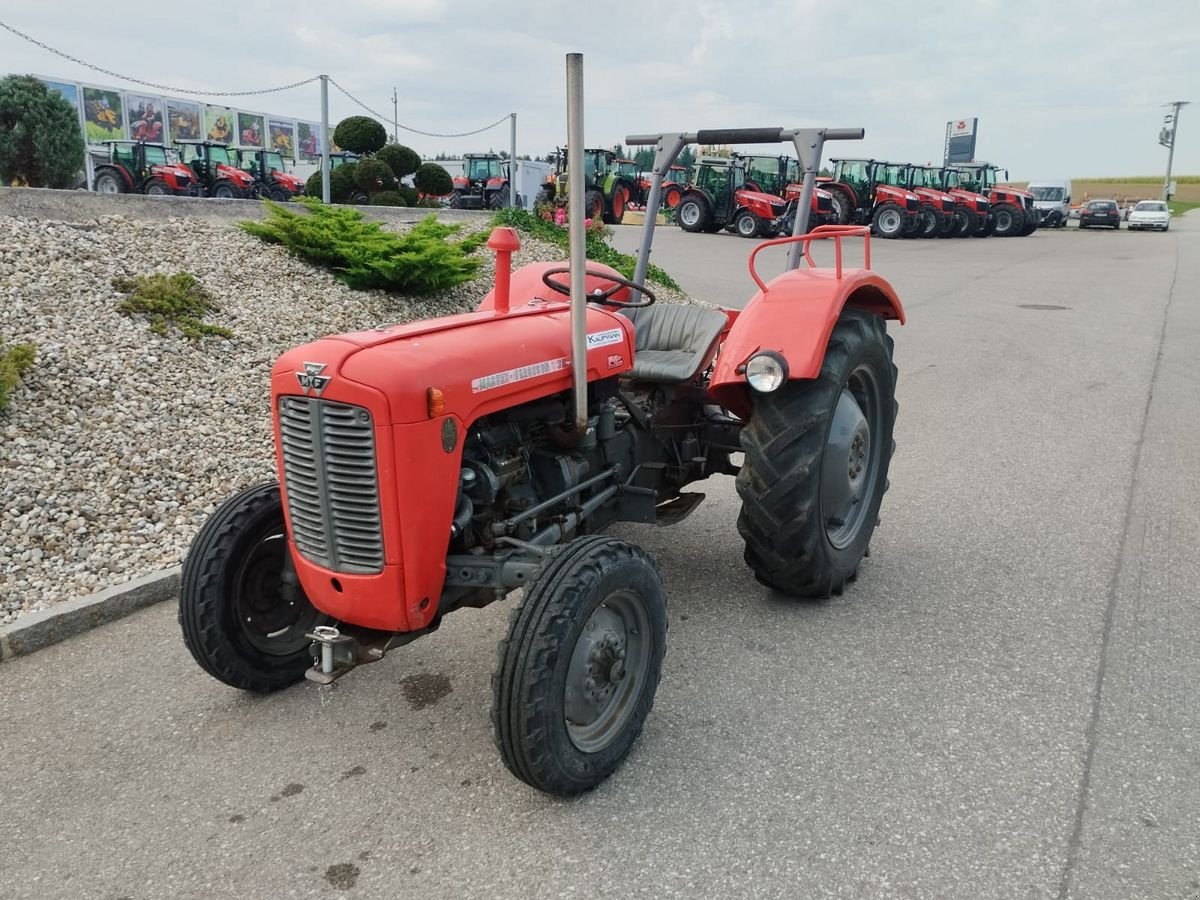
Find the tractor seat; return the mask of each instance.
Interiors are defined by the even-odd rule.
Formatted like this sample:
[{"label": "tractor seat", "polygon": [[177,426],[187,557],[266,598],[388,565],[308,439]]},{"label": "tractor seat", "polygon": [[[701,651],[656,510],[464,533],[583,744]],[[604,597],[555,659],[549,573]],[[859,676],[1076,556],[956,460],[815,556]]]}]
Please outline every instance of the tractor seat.
[{"label": "tractor seat", "polygon": [[657,304],[643,309],[631,310],[624,313],[635,325],[635,357],[633,366],[627,377],[638,380],[668,383],[680,383],[692,380],[710,361],[721,333],[729,322],[727,316],[719,310],[705,307],[676,304]]}]

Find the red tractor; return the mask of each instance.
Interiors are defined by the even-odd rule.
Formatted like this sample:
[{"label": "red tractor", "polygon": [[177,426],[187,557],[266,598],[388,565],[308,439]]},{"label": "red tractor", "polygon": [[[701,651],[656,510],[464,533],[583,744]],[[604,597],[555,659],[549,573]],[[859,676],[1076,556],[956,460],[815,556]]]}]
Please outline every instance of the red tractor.
[{"label": "red tractor", "polygon": [[989,216],[991,220],[991,234],[998,237],[1027,236],[1038,229],[1039,218],[1032,193],[1025,190],[1009,187],[1000,183],[1008,178],[1008,172],[988,163],[973,162],[955,166],[960,184],[968,190],[987,195],[989,202]]},{"label": "red tractor", "polygon": [[[802,192],[801,177],[798,160],[789,156],[747,155],[737,154],[746,166],[746,188],[782,197],[788,204],[779,231],[789,233],[793,231],[795,215]],[[833,209],[833,194],[817,187],[812,193],[807,230],[827,224],[836,224]]]},{"label": "red tractor", "polygon": [[922,238],[954,237],[959,223],[955,219],[957,204],[955,198],[941,189],[940,169],[909,164],[876,163],[876,171],[879,182],[909,190],[919,198],[918,223],[914,236]]},{"label": "red tractor", "polygon": [[287,171],[282,154],[277,151],[261,149],[240,149],[235,151],[235,158],[242,170],[248,172],[254,180],[252,191],[253,196],[270,199],[277,202],[284,202],[303,194],[305,186],[304,180]]},{"label": "red tractor", "polygon": [[959,237],[973,236],[984,237],[991,235],[994,224],[990,211],[990,202],[987,196],[965,188],[961,179],[962,174],[957,168],[944,167],[939,170],[941,188],[956,200],[955,223],[955,235]]},{"label": "red tractor", "polygon": [[868,159],[832,159],[834,166],[832,178],[821,182],[821,187],[833,194],[835,218],[839,224],[870,224],[875,234],[883,238],[893,239],[914,234],[918,226],[918,216],[921,204],[918,196],[905,188],[889,185],[880,181],[883,163]]},{"label": "red tractor", "polygon": [[[496,255],[495,285],[474,312],[321,339],[283,354],[270,375],[277,479],[224,501],[195,538],[183,568],[179,617],[186,645],[204,670],[231,687],[260,692],[278,690],[305,678],[324,685],[438,628],[452,611],[498,602],[520,588],[492,681],[494,736],[504,762],[516,777],[545,792],[570,796],[593,788],[621,765],[651,709],[664,660],[667,616],[663,578],[653,558],[634,544],[602,533],[612,522],[675,523],[705,498],[687,486],[718,474],[736,476],[746,563],[760,582],[793,597],[831,597],[855,580],[878,519],[892,452],[896,375],[886,323],[905,319],[890,283],[868,268],[842,268],[841,241],[868,229],[832,227],[759,245],[749,262],[757,290],[742,310],[656,303],[645,282],[662,180],[686,143],[788,141],[807,146],[861,137],[861,130],[786,131],[776,128],[629,137],[629,144],[657,145],[652,192],[633,280],[574,254],[569,264],[533,263],[511,272],[516,231],[498,227],[488,243]],[[758,248],[789,245],[789,270],[766,283],[755,270]],[[836,269],[803,267],[810,240],[838,242]],[[577,182],[571,193],[571,245],[582,249],[584,198]],[[582,169],[582,137],[576,132],[570,167]]]},{"label": "red tractor", "polygon": [[510,205],[510,185],[508,173],[509,163],[497,154],[464,154],[464,175],[453,177],[453,192],[449,202],[450,208],[465,209],[501,209]]},{"label": "red tractor", "polygon": [[[618,175],[631,185],[631,192],[630,202],[643,207],[647,201],[651,179],[642,174],[633,160],[619,159],[616,162]],[[662,186],[661,207],[673,210],[678,206],[688,182],[688,169],[682,166],[673,166]]]},{"label": "red tractor", "polygon": [[723,229],[730,230],[746,238],[773,236],[779,232],[787,212],[787,202],[780,196],[746,188],[746,168],[740,158],[700,157],[695,163],[692,180],[683,194],[676,212],[679,224],[685,231],[714,233]]},{"label": "red tractor", "polygon": [[254,176],[239,167],[227,144],[211,141],[176,141],[175,146],[184,164],[192,170],[205,196],[227,199],[253,197],[255,182]]},{"label": "red tractor", "polygon": [[97,193],[112,194],[131,192],[152,195],[192,195],[196,189],[196,183],[192,172],[172,159],[170,152],[163,144],[137,141],[107,141],[106,145],[107,153],[104,161],[96,163],[94,171],[94,188]]}]

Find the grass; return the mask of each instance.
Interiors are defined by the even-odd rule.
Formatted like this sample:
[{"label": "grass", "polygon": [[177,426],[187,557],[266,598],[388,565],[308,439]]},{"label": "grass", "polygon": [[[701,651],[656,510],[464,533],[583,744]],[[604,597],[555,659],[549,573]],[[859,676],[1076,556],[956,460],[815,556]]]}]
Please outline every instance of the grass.
[{"label": "grass", "polygon": [[1168,202],[1168,206],[1171,211],[1172,217],[1179,217],[1194,209],[1200,208],[1200,202],[1191,202],[1172,200]]},{"label": "grass", "polygon": [[156,274],[114,278],[112,284],[115,289],[128,295],[118,305],[118,311],[129,315],[144,314],[149,317],[151,331],[162,336],[168,335],[169,327],[173,326],[186,337],[196,341],[208,336],[229,338],[233,333],[227,328],[204,322],[203,316],[220,309],[197,279],[187,272],[179,272],[173,275]]},{"label": "grass", "polygon": [[334,206],[325,206],[316,200],[299,198],[305,210],[295,211],[267,201],[268,218],[262,222],[247,221],[239,223],[243,230],[269,243],[280,244],[295,256],[331,270],[336,277],[352,289],[377,289],[406,294],[431,294],[474,279],[481,262],[468,256],[487,241],[487,233],[474,234],[460,241],[447,240],[462,226],[441,224],[432,213],[404,234],[386,231],[378,223],[366,221],[358,210]]},{"label": "grass", "polygon": [[[536,214],[520,208],[509,208],[498,211],[491,223],[492,227],[509,226],[531,236],[559,246],[567,253],[569,240],[567,230],[547,221]],[[588,231],[586,243],[586,256],[590,260],[611,266],[625,277],[632,279],[636,263],[635,257],[618,251],[610,245],[604,235]],[[671,289],[682,291],[678,283],[667,273],[651,262],[647,271],[647,278]]]},{"label": "grass", "polygon": [[0,344],[0,413],[5,412],[8,408],[12,390],[16,387],[24,373],[32,367],[36,356],[36,346],[31,343],[20,343],[6,349]]}]

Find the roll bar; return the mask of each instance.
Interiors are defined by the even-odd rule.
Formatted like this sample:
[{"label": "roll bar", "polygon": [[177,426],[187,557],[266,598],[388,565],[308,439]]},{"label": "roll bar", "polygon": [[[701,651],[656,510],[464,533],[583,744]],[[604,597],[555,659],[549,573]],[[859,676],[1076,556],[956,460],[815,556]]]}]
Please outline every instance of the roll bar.
[{"label": "roll bar", "polygon": [[[628,135],[625,140],[627,146],[655,146],[655,156],[642,236],[633,280],[639,284],[644,283],[648,267],[656,216],[661,204],[661,186],[667,172],[687,144],[726,144],[793,143],[804,177],[802,191],[798,204],[793,236],[806,233],[815,181],[825,141],[860,140],[866,135],[864,128],[823,128],[787,129],[779,127],[729,129],[705,129],[692,133],[666,133],[654,135]],[[799,267],[802,255],[801,242],[795,242],[789,252],[787,268],[792,269]]]}]

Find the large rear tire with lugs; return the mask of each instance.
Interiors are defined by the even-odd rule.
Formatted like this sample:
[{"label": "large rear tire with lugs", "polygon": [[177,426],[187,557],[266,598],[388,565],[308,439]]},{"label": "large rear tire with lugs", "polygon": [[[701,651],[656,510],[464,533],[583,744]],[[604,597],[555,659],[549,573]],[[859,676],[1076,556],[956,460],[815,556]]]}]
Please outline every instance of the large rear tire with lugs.
[{"label": "large rear tire with lugs", "polygon": [[525,590],[522,602],[511,612],[508,635],[499,643],[497,666],[492,678],[494,735],[504,763],[517,778],[544,792],[568,797],[595,788],[621,764],[640,733],[654,699],[664,660],[667,623],[665,592],[657,564],[643,549],[610,536],[581,537],[557,548]]},{"label": "large rear tire with lugs", "polygon": [[892,341],[881,318],[863,310],[845,309],[833,330],[818,378],[788,383],[775,392],[755,396],[752,415],[739,436],[746,458],[735,483],[743,505],[737,524],[745,543],[745,560],[761,583],[791,596],[825,598],[841,593],[846,582],[855,578],[877,523],[894,445],[896,369],[892,360]]},{"label": "large rear tire with lugs", "polygon": [[226,500],[208,519],[193,542],[183,566],[178,617],[186,646],[200,666],[215,678],[232,687],[255,692],[272,692],[301,680],[312,661],[308,631],[327,620],[310,604],[297,580],[288,549],[279,485],[273,482],[247,489]]}]

